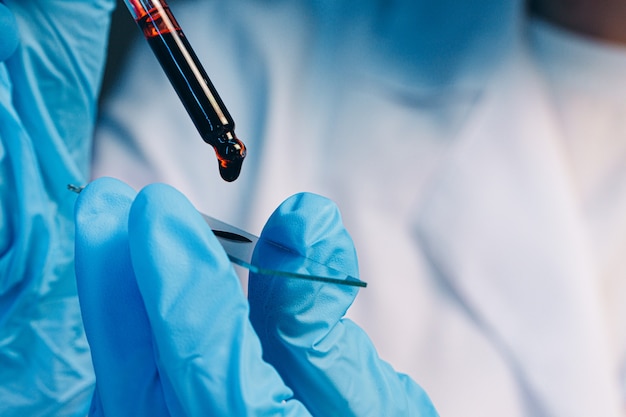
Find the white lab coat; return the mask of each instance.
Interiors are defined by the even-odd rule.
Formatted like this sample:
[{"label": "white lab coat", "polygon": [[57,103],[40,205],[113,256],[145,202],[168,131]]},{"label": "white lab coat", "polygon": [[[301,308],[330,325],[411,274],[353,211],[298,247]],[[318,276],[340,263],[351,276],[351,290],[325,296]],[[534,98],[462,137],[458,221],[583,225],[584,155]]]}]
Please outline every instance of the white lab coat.
[{"label": "white lab coat", "polygon": [[[362,278],[371,285],[360,293],[349,315],[366,329],[386,361],[411,376],[427,390],[442,416],[513,417],[521,416],[624,416],[619,358],[612,356],[593,259],[570,179],[554,105],[528,47],[517,3],[493,16],[509,16],[500,28],[501,43],[482,58],[498,58],[483,64],[458,58],[472,43],[442,60],[441,71],[415,71],[411,63],[399,66],[393,51],[383,59],[362,44],[407,36],[401,33],[369,38],[362,36],[368,21],[360,17],[338,24],[322,18],[329,10],[280,2],[265,3],[252,1],[228,4],[193,2],[174,11],[196,49],[238,125],[237,132],[250,149],[241,178],[231,185],[219,181],[211,148],[202,143],[168,85],[159,94],[159,105],[149,105],[164,81],[145,44],[135,44],[133,58],[104,107],[96,143],[95,176],[113,175],[138,186],[161,179],[184,191],[200,210],[257,232],[273,208],[293,192],[313,191],[335,199],[356,242]],[[191,15],[206,13],[201,25]],[[204,47],[220,55],[219,62]]]}]

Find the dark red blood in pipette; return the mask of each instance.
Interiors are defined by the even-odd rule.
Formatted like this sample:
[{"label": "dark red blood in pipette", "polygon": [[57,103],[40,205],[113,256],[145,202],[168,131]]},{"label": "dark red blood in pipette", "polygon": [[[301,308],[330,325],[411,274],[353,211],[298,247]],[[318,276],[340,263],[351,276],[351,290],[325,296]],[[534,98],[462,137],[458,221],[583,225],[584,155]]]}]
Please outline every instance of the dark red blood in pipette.
[{"label": "dark red blood in pipette", "polygon": [[246,147],[234,134],[235,123],[210,80],[204,71],[189,43],[171,14],[166,9],[166,13],[174,26],[165,26],[161,15],[154,9],[137,21],[154,53],[204,141],[213,146],[218,160],[220,176],[227,181],[233,181],[239,176],[242,164],[246,154]]}]

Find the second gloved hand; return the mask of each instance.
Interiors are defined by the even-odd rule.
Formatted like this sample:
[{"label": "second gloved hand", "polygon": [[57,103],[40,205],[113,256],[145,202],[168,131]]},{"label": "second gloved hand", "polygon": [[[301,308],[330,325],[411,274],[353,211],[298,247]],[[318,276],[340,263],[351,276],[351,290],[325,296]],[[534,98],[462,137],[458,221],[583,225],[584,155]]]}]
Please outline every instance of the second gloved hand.
[{"label": "second gloved hand", "polygon": [[[126,185],[115,180],[103,179],[91,183],[79,196],[76,209],[77,234],[76,263],[81,308],[98,381],[91,414],[109,416],[271,416],[275,415],[436,416],[433,406],[421,388],[380,360],[365,334],[356,325],[341,318],[356,294],[353,290],[320,283],[299,282],[277,277],[252,276],[250,282],[250,310],[228,258],[202,217],[182,195],[169,186],[151,185],[137,194]],[[357,266],[351,242],[331,202],[319,197],[304,193],[286,201],[271,218],[262,235],[318,260],[353,273]]]},{"label": "second gloved hand", "polygon": [[0,0],[0,382],[0,415],[4,417],[83,417],[87,411],[94,384],[94,377],[78,304],[74,271],[74,197],[65,189],[68,183],[81,184],[88,178],[91,142],[100,81],[105,59],[110,14],[115,0],[74,1],[70,0]]}]

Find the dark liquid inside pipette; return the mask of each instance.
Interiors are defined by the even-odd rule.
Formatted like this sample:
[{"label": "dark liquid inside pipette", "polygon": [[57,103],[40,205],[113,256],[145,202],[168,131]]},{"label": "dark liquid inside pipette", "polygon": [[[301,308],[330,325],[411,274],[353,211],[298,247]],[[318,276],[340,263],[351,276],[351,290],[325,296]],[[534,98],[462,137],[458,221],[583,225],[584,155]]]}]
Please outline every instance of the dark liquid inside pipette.
[{"label": "dark liquid inside pipette", "polygon": [[243,161],[246,155],[245,145],[236,136],[234,132],[234,122],[187,40],[168,10],[166,18],[170,19],[176,30],[172,31],[165,27],[161,17],[154,9],[137,21],[154,53],[204,141],[213,146],[218,159],[219,171],[222,178],[227,181],[234,181],[239,175]]}]

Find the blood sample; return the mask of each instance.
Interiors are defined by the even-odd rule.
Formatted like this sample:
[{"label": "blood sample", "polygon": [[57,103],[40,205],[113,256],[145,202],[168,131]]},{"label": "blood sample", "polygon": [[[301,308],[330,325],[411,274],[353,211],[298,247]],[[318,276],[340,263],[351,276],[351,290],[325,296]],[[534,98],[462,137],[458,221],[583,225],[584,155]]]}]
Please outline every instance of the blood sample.
[{"label": "blood sample", "polygon": [[242,163],[246,155],[246,147],[234,133],[235,123],[218,94],[165,1],[161,0],[124,0],[127,6],[144,35],[150,46],[204,141],[214,147],[218,160],[220,176],[227,181],[234,181],[239,175]]}]

